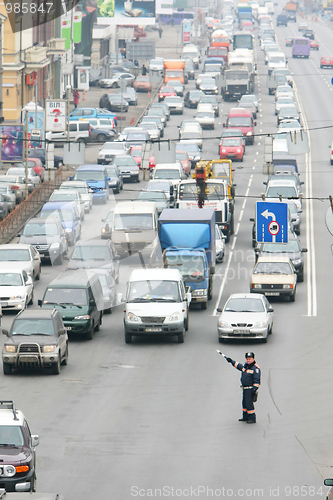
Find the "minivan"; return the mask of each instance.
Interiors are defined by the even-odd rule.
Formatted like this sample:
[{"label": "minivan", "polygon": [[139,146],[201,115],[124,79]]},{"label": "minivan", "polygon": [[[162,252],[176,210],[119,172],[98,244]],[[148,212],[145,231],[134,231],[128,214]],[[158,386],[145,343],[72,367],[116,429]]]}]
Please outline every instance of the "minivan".
[{"label": "minivan", "polygon": [[137,269],[133,270],[128,281],[125,302],[124,315],[125,343],[131,343],[133,336],[145,336],[153,334],[171,336],[176,336],[179,343],[183,343],[185,334],[189,326],[189,309],[191,298],[191,293],[186,291],[182,276],[179,269],[162,268],[160,269]]},{"label": "minivan", "polygon": [[113,218],[111,222],[111,240],[118,254],[127,256],[139,252],[148,257],[149,261],[153,263],[157,259],[158,243],[158,231],[157,227],[158,221],[158,214],[155,202],[127,201],[117,202],[114,211]]},{"label": "minivan", "polygon": [[46,289],[42,300],[38,300],[38,305],[42,307],[51,309],[55,308],[60,311],[64,324],[67,331],[83,335],[86,339],[91,340],[94,335],[94,331],[98,331],[102,322],[103,310],[104,304],[102,287],[99,278],[96,273],[90,270],[76,270],[62,273],[56,278],[50,282]]},{"label": "minivan", "polygon": [[93,202],[99,201],[104,204],[106,204],[109,196],[109,185],[108,181],[110,180],[107,174],[105,166],[98,164],[86,164],[79,166],[75,172],[74,176],[71,176],[69,180],[80,181],[86,181],[93,194]]},{"label": "minivan", "polygon": [[251,111],[245,108],[231,108],[227,116],[226,123],[223,123],[223,127],[232,128],[240,128],[245,138],[246,144],[254,144],[254,126],[256,126],[256,122],[254,122],[253,116]]},{"label": "minivan", "polygon": [[[71,121],[69,124],[69,139],[72,141],[81,142],[85,143],[89,141],[90,133],[91,135],[91,129],[89,121]],[[67,130],[63,131],[51,132],[46,132],[46,142],[54,141],[63,142],[67,141]]]}]

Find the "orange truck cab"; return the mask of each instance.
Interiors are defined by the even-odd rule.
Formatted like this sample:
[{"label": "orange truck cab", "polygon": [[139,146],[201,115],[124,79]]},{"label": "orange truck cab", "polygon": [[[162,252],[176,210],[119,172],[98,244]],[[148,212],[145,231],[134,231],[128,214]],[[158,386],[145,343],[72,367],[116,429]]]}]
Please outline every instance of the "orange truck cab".
[{"label": "orange truck cab", "polygon": [[242,130],[243,135],[245,139],[246,144],[254,144],[254,126],[256,126],[256,122],[254,122],[252,113],[249,109],[236,107],[238,108],[231,108],[227,116],[226,123],[223,123],[223,127],[227,127],[228,129],[237,128]]},{"label": "orange truck cab", "polygon": [[211,46],[214,47],[226,47],[229,52],[230,48],[230,43],[228,34],[225,30],[219,29],[217,29],[212,33],[211,38]]},{"label": "orange truck cab", "polygon": [[170,81],[175,80],[182,81],[180,82],[184,85],[185,81],[184,80],[185,60],[174,59],[176,60],[165,60],[164,63],[164,82],[165,84]]}]

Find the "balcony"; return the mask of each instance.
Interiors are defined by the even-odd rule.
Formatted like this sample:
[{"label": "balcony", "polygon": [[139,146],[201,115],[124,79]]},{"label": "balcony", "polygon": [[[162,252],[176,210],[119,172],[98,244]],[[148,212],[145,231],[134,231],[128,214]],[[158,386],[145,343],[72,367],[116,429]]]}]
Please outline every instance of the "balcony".
[{"label": "balcony", "polygon": [[47,50],[47,54],[50,55],[55,55],[63,53],[66,51],[65,45],[66,39],[62,38],[53,38],[49,40],[48,39],[46,48]]},{"label": "balcony", "polygon": [[47,56],[47,48],[39,46],[33,46],[25,51],[23,59],[26,64],[26,67],[33,70],[42,68],[50,64],[50,60]]}]

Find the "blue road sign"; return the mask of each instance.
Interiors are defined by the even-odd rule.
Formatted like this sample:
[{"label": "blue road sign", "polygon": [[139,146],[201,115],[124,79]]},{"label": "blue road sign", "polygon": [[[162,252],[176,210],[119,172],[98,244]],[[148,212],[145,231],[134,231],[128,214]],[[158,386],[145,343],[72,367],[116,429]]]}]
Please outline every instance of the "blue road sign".
[{"label": "blue road sign", "polygon": [[256,239],[258,243],[288,243],[288,204],[283,202],[256,202]]}]

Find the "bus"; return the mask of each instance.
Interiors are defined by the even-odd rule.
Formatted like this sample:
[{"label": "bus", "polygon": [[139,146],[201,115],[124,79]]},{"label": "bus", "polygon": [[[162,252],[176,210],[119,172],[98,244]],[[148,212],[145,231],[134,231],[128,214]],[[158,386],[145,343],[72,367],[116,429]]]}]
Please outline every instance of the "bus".
[{"label": "bus", "polygon": [[304,37],[302,38],[295,38],[293,39],[292,50],[292,56],[293,58],[300,57],[309,58],[311,41],[310,39]]},{"label": "bus", "polygon": [[244,48],[253,51],[253,46],[254,38],[253,33],[244,31],[236,32],[235,32],[233,36],[233,50],[240,49]]},{"label": "bus", "polygon": [[190,20],[194,20],[194,11],[184,11],[178,12],[177,10],[173,10],[172,14],[159,14],[159,21],[165,24],[180,25],[184,19]]},{"label": "bus", "polygon": [[218,29],[213,32],[211,36],[211,47],[227,47],[228,51],[230,50],[230,44],[228,35],[226,31],[224,30]]}]

